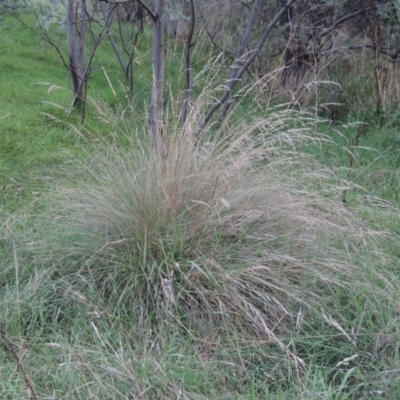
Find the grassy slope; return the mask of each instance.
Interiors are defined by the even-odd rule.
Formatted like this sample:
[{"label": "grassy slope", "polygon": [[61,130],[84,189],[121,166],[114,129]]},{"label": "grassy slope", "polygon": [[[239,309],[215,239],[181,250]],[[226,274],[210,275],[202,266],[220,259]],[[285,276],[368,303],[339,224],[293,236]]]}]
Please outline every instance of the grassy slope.
[{"label": "grassy slope", "polygon": [[[0,393],[3,398],[15,399],[27,397],[27,380],[31,379],[38,392],[50,398],[89,398],[132,398],[130,393],[147,390],[149,398],[177,398],[180,390],[189,398],[214,398],[273,399],[306,398],[315,399],[380,398],[379,389],[389,398],[398,398],[399,342],[397,293],[391,292],[399,287],[396,259],[400,250],[392,244],[385,250],[389,264],[383,265],[371,259],[371,267],[392,269],[393,282],[379,282],[387,295],[385,304],[380,293],[370,293],[363,289],[353,295],[336,286],[324,304],[332,308],[324,312],[343,316],[341,321],[329,322],[312,319],[292,337],[297,354],[305,360],[309,368],[300,378],[296,371],[281,370],[273,361],[267,364],[258,351],[257,346],[241,349],[240,360],[253,360],[243,369],[230,368],[239,361],[234,345],[230,346],[223,340],[235,342],[230,336],[213,342],[213,351],[220,354],[218,363],[207,362],[207,354],[198,344],[172,324],[159,333],[160,340],[150,330],[147,335],[135,335],[135,329],[130,326],[130,311],[117,302],[102,302],[98,287],[89,282],[86,286],[78,279],[74,288],[71,283],[51,274],[39,263],[32,262],[24,251],[14,251],[9,238],[0,236],[2,249],[5,255],[0,273],[2,318],[0,327],[7,326],[7,332],[1,332],[0,373]],[[92,134],[84,139],[66,124],[55,123],[45,112],[66,121],[65,112],[45,102],[50,102],[69,107],[68,76],[54,50],[13,20],[8,18],[0,22],[1,38],[0,117],[4,116],[0,126],[0,210],[0,224],[8,214],[17,211],[48,189],[47,176],[67,158],[65,151],[78,154],[98,137],[109,135],[109,128],[95,117],[99,115],[89,109],[87,126]],[[399,147],[394,128],[374,126],[361,140],[358,155],[349,177],[367,189],[367,194],[399,203]],[[326,126],[327,133],[334,138],[334,142],[312,152],[328,165],[347,167],[349,143],[356,134],[356,127],[345,131],[345,138],[335,135],[331,126]],[[150,79],[148,58],[144,47],[138,58],[138,91],[141,96],[132,107],[132,119],[143,114],[142,100],[147,97]],[[100,68],[94,72],[88,94],[107,102],[118,111],[114,97]],[[400,230],[399,222],[378,210],[364,214],[368,220],[385,225],[394,232]],[[120,95],[118,66],[112,61],[112,55],[105,45],[99,56],[108,65],[107,71]],[[123,289],[117,283],[106,286],[107,296],[115,299]],[[25,381],[22,372],[16,369],[15,355],[21,360],[28,377]],[[350,342],[343,332],[357,331],[356,344]],[[340,368],[335,365],[356,354],[356,358]],[[75,124],[80,118],[72,114],[67,121]],[[16,354],[12,353],[10,343],[15,343]],[[157,352],[158,341],[162,343],[162,351]],[[141,389],[132,389],[138,382],[142,385]],[[49,90],[54,84],[62,89]]]}]

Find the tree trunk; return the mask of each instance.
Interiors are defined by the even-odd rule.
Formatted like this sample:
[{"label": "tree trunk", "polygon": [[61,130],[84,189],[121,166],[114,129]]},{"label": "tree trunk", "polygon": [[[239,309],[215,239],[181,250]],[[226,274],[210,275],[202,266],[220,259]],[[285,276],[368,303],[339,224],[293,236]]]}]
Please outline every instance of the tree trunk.
[{"label": "tree trunk", "polygon": [[67,18],[67,37],[68,45],[69,67],[71,77],[73,93],[73,99],[72,106],[74,107],[80,105],[84,102],[84,74],[83,70],[84,58],[84,51],[86,28],[86,11],[85,2],[78,2],[75,0],[68,0],[67,7],[68,7]]},{"label": "tree trunk", "polygon": [[190,100],[192,91],[192,83],[191,72],[192,68],[191,55],[191,48],[193,45],[192,41],[194,32],[196,19],[195,4],[195,0],[190,0],[190,15],[191,13],[190,27],[185,42],[186,42],[185,51],[185,58],[186,66],[185,70],[186,74],[186,79],[185,86],[183,107],[182,116],[182,122],[184,126],[186,122],[189,111]]},{"label": "tree trunk", "polygon": [[154,10],[156,17],[153,21],[153,57],[152,61],[153,71],[153,79],[151,101],[150,124],[150,130],[153,146],[156,151],[163,152],[163,140],[162,136],[163,130],[163,123],[162,119],[163,115],[163,106],[164,100],[163,96],[164,84],[164,24],[163,17],[165,6],[165,0],[156,0]]},{"label": "tree trunk", "polygon": [[294,84],[298,84],[301,80],[305,73],[309,64],[307,57],[307,49],[308,43],[307,39],[309,31],[311,28],[307,20],[306,5],[304,0],[301,0],[293,5],[290,13],[289,34],[289,41],[285,53],[285,69],[282,78],[282,83],[285,87],[293,78],[295,80]]}]

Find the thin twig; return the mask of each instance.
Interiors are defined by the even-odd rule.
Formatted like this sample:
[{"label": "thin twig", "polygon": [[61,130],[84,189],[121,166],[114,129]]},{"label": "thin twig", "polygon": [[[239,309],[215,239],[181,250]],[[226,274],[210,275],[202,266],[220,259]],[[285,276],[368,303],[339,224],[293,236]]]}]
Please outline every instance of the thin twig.
[{"label": "thin twig", "polygon": [[35,387],[32,381],[26,372],[15,350],[14,345],[8,337],[2,325],[0,323],[0,337],[2,341],[3,341],[7,351],[9,352],[14,359],[19,370],[22,373],[24,381],[27,387],[31,394],[31,397],[35,400],[40,400]]}]

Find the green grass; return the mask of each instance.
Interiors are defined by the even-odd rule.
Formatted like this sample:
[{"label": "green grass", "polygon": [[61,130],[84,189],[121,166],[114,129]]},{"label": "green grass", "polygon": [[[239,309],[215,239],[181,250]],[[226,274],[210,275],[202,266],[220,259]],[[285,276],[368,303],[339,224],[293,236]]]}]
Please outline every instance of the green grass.
[{"label": "green grass", "polygon": [[[107,42],[101,44],[88,90],[90,99],[85,124],[81,126],[79,112],[68,112],[70,100],[68,73],[52,48],[10,17],[1,20],[0,137],[0,398],[105,399],[398,399],[400,370],[398,312],[400,301],[399,147],[396,118],[371,124],[356,146],[351,146],[359,126],[322,123],[312,115],[282,107],[266,106],[257,90],[253,88],[220,127],[210,127],[196,147],[189,137],[178,141],[180,98],[171,88],[182,87],[182,46],[171,41],[167,53],[167,86],[170,91],[166,116],[167,163],[150,152],[145,128],[151,79],[150,38],[147,32],[138,43],[134,97],[127,101],[121,73]],[[215,95],[216,69],[205,50],[194,55],[198,74],[195,90],[199,97],[190,116],[189,132],[195,131],[201,112]],[[32,16],[24,15],[23,20],[34,27]],[[101,66],[105,65],[115,96]],[[346,205],[341,203],[346,189]]]}]

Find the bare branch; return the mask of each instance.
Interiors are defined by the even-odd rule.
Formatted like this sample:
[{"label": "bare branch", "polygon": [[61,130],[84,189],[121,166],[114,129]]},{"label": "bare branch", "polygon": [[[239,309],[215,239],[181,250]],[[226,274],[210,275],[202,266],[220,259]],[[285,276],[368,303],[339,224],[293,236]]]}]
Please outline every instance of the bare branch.
[{"label": "bare branch", "polygon": [[[196,133],[197,137],[201,134],[204,128],[211,118],[216,111],[230,98],[232,91],[247,69],[253,62],[259,53],[263,46],[270,33],[275,26],[278,22],[283,14],[290,6],[294,4],[297,0],[287,0],[287,1],[276,14],[275,16],[267,26],[264,30],[262,35],[256,47],[252,50],[251,54],[247,60],[236,73],[235,79],[228,80],[224,94],[217,100],[207,113],[203,120],[201,125],[199,129]],[[230,108],[228,104],[226,111]]]},{"label": "bare branch", "polygon": [[[114,39],[114,38],[113,34],[108,25],[106,25],[106,32],[112,47],[117,58],[123,70],[125,75],[127,74],[127,68],[126,64],[118,47]],[[108,18],[107,15],[111,15],[114,10],[115,9],[109,10],[107,10],[105,5],[104,2],[100,2],[100,7],[104,19],[106,22]]]},{"label": "bare branch", "polygon": [[[357,16],[369,10],[370,8],[371,7],[364,9],[360,9],[355,12],[354,12],[343,17],[337,21],[331,26],[330,27],[325,29],[318,35],[317,34],[317,39],[320,39],[327,35],[331,32],[337,27],[348,20]],[[311,40],[312,36],[313,35],[310,35],[307,40]]]},{"label": "bare branch", "polygon": [[[205,31],[213,46],[218,49],[221,53],[225,55],[231,59],[234,60],[233,54],[228,52],[223,49],[216,43],[214,39],[216,35],[216,33],[214,34],[211,33],[208,28],[207,24],[205,23],[203,27],[204,27]],[[200,14],[201,16],[201,20],[205,21],[206,20],[202,12],[201,13],[201,9],[199,9]]]},{"label": "bare branch", "polygon": [[[245,50],[247,47],[250,39],[253,32],[255,23],[261,7],[263,0],[256,0],[253,5],[251,16],[245,32],[243,36],[240,44],[236,51],[235,58],[230,71],[229,82],[236,79],[236,76],[240,68],[240,66],[243,62],[242,58]],[[224,117],[229,107],[229,102],[231,97],[231,93],[229,96],[229,100],[225,102],[225,103],[218,118],[220,122]]]},{"label": "bare branch", "polygon": [[143,0],[136,0],[139,4],[143,6],[143,7],[149,14],[155,23],[160,17],[161,16],[151,9]]},{"label": "bare branch", "polygon": [[30,393],[30,397],[35,400],[40,400],[36,390],[34,384],[26,372],[17,353],[15,349],[15,344],[8,338],[6,333],[2,325],[0,323],[0,337],[6,349],[11,355],[14,359],[18,370],[22,373],[25,384],[27,388]]}]

